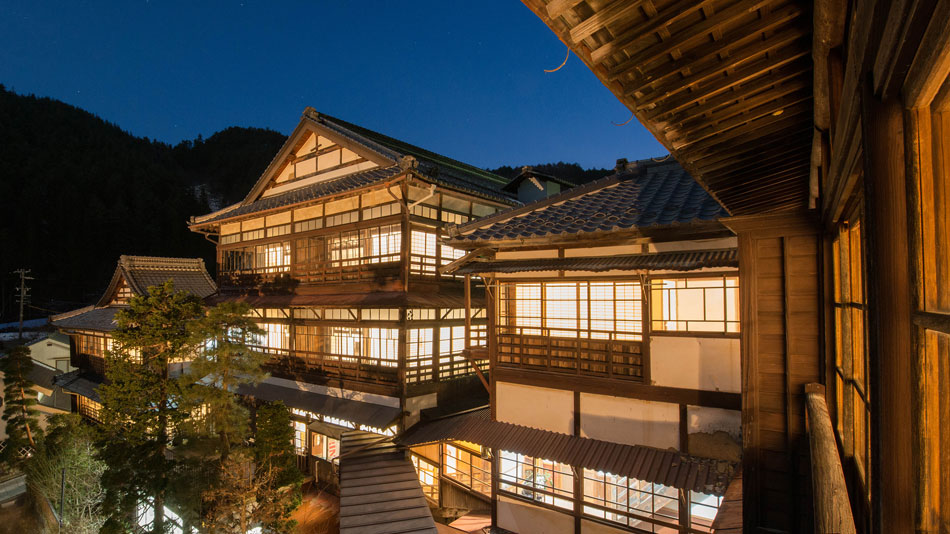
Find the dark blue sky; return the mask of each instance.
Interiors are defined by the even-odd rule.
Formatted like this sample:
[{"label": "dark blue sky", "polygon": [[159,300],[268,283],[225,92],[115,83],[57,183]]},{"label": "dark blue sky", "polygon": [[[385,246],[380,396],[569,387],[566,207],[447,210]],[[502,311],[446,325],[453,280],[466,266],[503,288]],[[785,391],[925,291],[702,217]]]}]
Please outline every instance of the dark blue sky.
[{"label": "dark blue sky", "polygon": [[488,167],[564,160],[588,167],[612,167],[618,157],[634,159],[665,154],[663,147],[636,121],[620,127],[631,115],[574,55],[559,72],[544,74],[562,62],[567,49],[530,10],[517,0],[460,2],[454,0],[385,2],[355,1],[264,2],[259,0],[207,2],[135,1],[0,1],[0,82],[16,92],[56,98],[90,111],[132,133],[172,143],[211,134],[230,125],[268,127],[287,134],[295,126],[305,105],[473,164]]}]

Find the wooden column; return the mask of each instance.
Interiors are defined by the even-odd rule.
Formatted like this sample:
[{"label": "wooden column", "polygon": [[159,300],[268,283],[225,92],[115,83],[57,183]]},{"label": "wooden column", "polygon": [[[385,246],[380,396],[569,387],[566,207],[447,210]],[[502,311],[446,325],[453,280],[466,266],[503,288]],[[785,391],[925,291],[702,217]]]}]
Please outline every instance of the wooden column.
[{"label": "wooden column", "polygon": [[748,533],[766,529],[789,532],[810,531],[812,522],[807,438],[804,421],[804,385],[820,381],[823,373],[819,334],[821,303],[818,262],[820,242],[817,222],[809,213],[787,213],[729,218],[721,222],[737,233],[739,240],[739,264],[742,395],[743,484],[743,522]]},{"label": "wooden column", "polygon": [[868,251],[866,257],[869,312],[868,323],[869,367],[871,384],[872,446],[879,453],[872,455],[872,494],[877,496],[871,507],[882,532],[913,532],[916,479],[913,469],[912,438],[914,414],[912,410],[911,296],[903,138],[903,109],[896,99],[884,102],[865,92],[862,99],[862,117],[864,145],[864,180],[867,205],[866,232]]}]

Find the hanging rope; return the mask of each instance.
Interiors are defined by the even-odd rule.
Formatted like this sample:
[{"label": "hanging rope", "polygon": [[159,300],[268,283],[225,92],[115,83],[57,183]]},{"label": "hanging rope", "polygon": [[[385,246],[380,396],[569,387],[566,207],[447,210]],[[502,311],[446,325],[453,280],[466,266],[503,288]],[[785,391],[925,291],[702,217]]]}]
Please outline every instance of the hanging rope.
[{"label": "hanging rope", "polygon": [[668,153],[666,156],[659,158],[651,157],[651,159],[655,162],[663,162],[669,159],[671,155],[671,154]]},{"label": "hanging rope", "polygon": [[635,116],[635,114],[631,112],[631,116],[629,119],[622,123],[618,123],[611,121],[612,124],[616,126],[624,126],[631,122]]},{"label": "hanging rope", "polygon": [[570,48],[568,47],[566,56],[565,56],[564,60],[559,66],[554,69],[548,70],[549,69],[544,69],[545,74],[546,73],[551,73],[555,72],[559,70],[566,65],[570,55]]}]

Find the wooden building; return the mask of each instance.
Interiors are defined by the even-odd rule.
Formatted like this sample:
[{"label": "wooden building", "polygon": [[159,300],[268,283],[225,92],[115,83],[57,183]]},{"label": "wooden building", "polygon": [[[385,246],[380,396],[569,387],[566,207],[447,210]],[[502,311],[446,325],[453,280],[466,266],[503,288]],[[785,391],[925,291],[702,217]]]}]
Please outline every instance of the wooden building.
[{"label": "wooden building", "polygon": [[[529,204],[451,228],[448,243],[467,254],[442,270],[478,280],[488,289],[491,408],[421,422],[396,439],[411,450],[428,496],[443,507],[465,507],[459,488],[486,500],[496,527],[524,534],[547,532],[708,532],[741,457],[740,310],[737,239],[718,219],[728,216],[721,206],[673,160],[619,161],[614,175]],[[473,357],[486,349],[472,347]]]},{"label": "wooden building", "polygon": [[466,330],[466,296],[461,276],[440,273],[438,268],[462,256],[462,251],[442,243],[446,225],[462,224],[520,203],[504,189],[507,179],[307,108],[301,121],[243,201],[213,213],[191,219],[189,227],[217,244],[219,293],[208,302],[227,300],[248,302],[265,333],[258,348],[273,355],[266,367],[271,376],[258,386],[242,388],[241,393],[263,400],[283,400],[294,411],[297,448],[302,460],[318,458],[317,467],[323,477],[339,453],[341,437],[348,429],[390,435],[418,420],[422,411],[461,409],[487,403],[487,358],[469,360],[463,352],[466,331],[471,333],[475,345],[484,345],[487,324],[482,291],[467,295],[475,310]]},{"label": "wooden building", "polygon": [[[208,297],[216,293],[217,287],[205,268],[204,261],[200,259],[133,256],[122,255],[118,261],[117,267],[108,287],[98,302],[94,305],[50,317],[50,324],[69,336],[69,363],[75,370],[54,376],[53,383],[72,396],[73,411],[98,422],[101,408],[101,400],[96,389],[104,380],[106,361],[106,352],[112,348],[112,333],[117,327],[115,316],[118,311],[128,307],[128,301],[132,296],[145,295],[149,287],[171,280],[177,290],[190,293],[200,298]],[[171,372],[181,372],[186,362],[173,363]]]},{"label": "wooden building", "polygon": [[950,153],[950,2],[820,0],[806,5],[782,0],[728,1],[523,0],[732,216],[722,222],[737,233],[739,250],[743,465],[742,521],[732,524],[749,532],[947,532],[950,528],[950,439],[941,422],[950,417],[950,257],[948,157]]}]

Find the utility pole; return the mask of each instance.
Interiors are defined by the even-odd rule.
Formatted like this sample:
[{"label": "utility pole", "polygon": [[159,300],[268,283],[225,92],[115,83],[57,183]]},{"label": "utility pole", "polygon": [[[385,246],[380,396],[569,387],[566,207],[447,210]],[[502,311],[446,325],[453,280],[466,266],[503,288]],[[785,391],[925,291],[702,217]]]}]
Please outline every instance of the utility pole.
[{"label": "utility pole", "polygon": [[23,335],[24,308],[29,299],[29,289],[26,285],[26,280],[32,280],[35,278],[27,276],[31,271],[27,269],[20,268],[12,273],[20,275],[20,288],[18,300],[19,304],[19,340],[23,341]]}]

